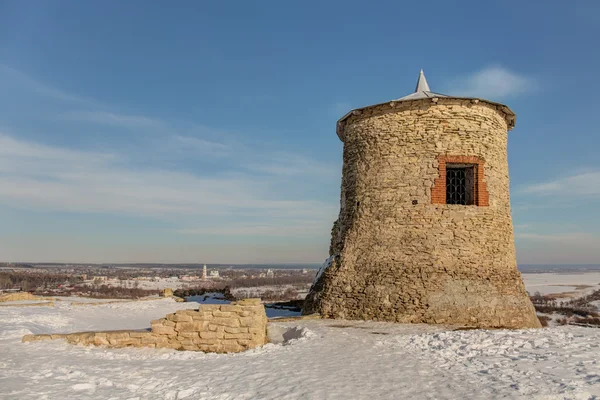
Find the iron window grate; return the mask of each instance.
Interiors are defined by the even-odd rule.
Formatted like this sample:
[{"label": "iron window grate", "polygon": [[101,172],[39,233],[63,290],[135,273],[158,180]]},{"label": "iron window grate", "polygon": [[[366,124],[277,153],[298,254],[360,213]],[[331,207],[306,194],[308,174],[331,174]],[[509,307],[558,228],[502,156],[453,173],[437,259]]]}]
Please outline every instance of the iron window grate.
[{"label": "iron window grate", "polygon": [[469,204],[469,189],[467,181],[467,168],[446,168],[446,203],[449,204],[465,205]]}]

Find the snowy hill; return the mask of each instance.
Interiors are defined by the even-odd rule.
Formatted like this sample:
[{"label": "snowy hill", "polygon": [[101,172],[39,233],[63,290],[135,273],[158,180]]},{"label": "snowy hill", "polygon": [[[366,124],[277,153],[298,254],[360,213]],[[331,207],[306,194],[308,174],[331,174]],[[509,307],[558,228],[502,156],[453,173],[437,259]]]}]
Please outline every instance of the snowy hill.
[{"label": "snowy hill", "polygon": [[22,335],[30,333],[52,333],[99,329],[147,328],[151,320],[178,309],[196,307],[197,303],[176,303],[168,298],[154,301],[115,303],[103,305],[75,307],[59,301],[55,307],[0,307],[0,399],[328,399],[455,399],[460,398],[593,399],[600,394],[600,329],[569,327],[514,331],[451,331],[441,326],[401,325],[384,323],[322,320],[271,323],[271,336],[275,342],[260,349],[234,355],[222,355],[147,349],[112,349],[77,347],[62,342],[20,343]]}]

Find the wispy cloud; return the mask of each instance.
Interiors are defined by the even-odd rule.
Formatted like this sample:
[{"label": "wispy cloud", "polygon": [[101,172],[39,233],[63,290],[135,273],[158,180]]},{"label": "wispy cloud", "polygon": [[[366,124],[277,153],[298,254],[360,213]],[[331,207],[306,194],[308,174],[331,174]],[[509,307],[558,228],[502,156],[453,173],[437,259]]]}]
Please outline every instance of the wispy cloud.
[{"label": "wispy cloud", "polygon": [[[0,202],[18,207],[52,210],[133,215],[184,222],[188,226],[195,220],[210,220],[212,224],[205,228],[218,230],[219,216],[226,217],[223,221],[240,220],[239,225],[229,225],[221,231],[225,233],[250,234],[273,232],[279,227],[281,233],[289,220],[292,227],[298,219],[306,219],[301,230],[306,231],[310,226],[318,227],[321,221],[331,222],[335,212],[334,205],[307,198],[287,198],[285,188],[275,175],[255,176],[237,172],[196,174],[130,165],[126,160],[118,155],[75,150],[23,141],[0,134]],[[305,179],[322,179],[313,175],[318,171],[306,170]],[[244,218],[262,219],[261,223],[251,224],[242,222]],[[252,231],[254,224],[258,230]]]},{"label": "wispy cloud", "polygon": [[114,155],[105,153],[95,153],[78,150],[73,150],[66,148],[57,147],[31,142],[22,141],[7,135],[0,133],[0,168],[4,167],[5,169],[11,166],[17,170],[21,161],[42,160],[49,163],[58,162],[62,163],[87,162],[93,162],[95,161],[106,162],[114,158]]},{"label": "wispy cloud", "polygon": [[[116,107],[55,89],[15,70],[2,67],[0,71],[0,89],[12,79],[11,91],[19,96],[24,106],[32,99],[40,108],[36,110],[44,126],[52,118],[53,126],[75,135],[82,129],[92,128],[94,132],[109,132],[103,140],[74,141],[72,145],[56,145],[0,132],[0,204],[26,210],[80,213],[82,221],[93,221],[93,215],[108,214],[158,220],[180,235],[295,237],[326,237],[337,212],[337,201],[326,202],[320,192],[315,194],[314,186],[339,187],[339,165],[261,144],[254,147],[247,145],[235,134],[191,122],[166,120],[151,116],[124,112]],[[39,132],[37,137],[52,138]]]},{"label": "wispy cloud", "polygon": [[[111,105],[57,88],[42,82],[22,72],[4,65],[0,64],[0,90],[6,90],[12,93],[24,94],[31,98],[44,99],[43,105],[47,106],[54,111],[48,116],[52,119],[81,122],[99,125],[130,128],[166,128],[163,121],[142,115],[133,115],[121,112]],[[60,112],[56,112],[56,108],[67,110]],[[41,116],[48,117],[45,112],[41,112]]]},{"label": "wispy cloud", "polygon": [[88,103],[92,101],[85,98],[56,88],[39,81],[20,71],[0,63],[0,76],[5,83],[30,91],[39,95],[57,100],[72,102]]},{"label": "wispy cloud", "polygon": [[174,138],[178,145],[182,146],[189,150],[203,154],[208,154],[220,156],[230,154],[231,146],[227,144],[194,137],[187,136],[175,135]]},{"label": "wispy cloud", "polygon": [[113,112],[101,111],[69,111],[61,114],[57,117],[67,120],[86,122],[104,125],[139,128],[145,128],[152,127],[156,128],[163,127],[163,123],[159,120],[139,115],[130,115]]},{"label": "wispy cloud", "polygon": [[535,195],[559,197],[565,197],[574,198],[578,196],[585,196],[596,197],[600,196],[600,171],[593,170],[555,179],[541,183],[532,184],[518,188],[518,192]]},{"label": "wispy cloud", "polygon": [[509,70],[500,66],[490,66],[449,83],[447,92],[455,95],[469,97],[478,97],[490,99],[500,99],[508,97],[512,97],[528,93],[536,89],[537,85],[535,79]]},{"label": "wispy cloud", "polygon": [[271,175],[284,176],[296,176],[307,175],[331,178],[337,177],[339,172],[333,165],[324,163],[295,154],[284,152],[276,152],[260,162],[255,162],[244,165],[249,170]]}]

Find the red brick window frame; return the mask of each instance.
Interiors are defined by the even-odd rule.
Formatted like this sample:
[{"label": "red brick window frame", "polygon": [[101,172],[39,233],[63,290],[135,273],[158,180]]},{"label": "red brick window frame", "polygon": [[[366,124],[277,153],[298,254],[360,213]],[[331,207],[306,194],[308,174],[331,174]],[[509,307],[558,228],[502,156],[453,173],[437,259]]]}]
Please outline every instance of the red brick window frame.
[{"label": "red brick window frame", "polygon": [[439,167],[439,177],[435,179],[433,187],[431,191],[432,204],[447,204],[446,193],[446,164],[470,164],[475,167],[476,177],[474,184],[474,205],[479,206],[489,206],[489,194],[486,187],[484,171],[484,160],[476,156],[458,156],[440,155],[438,157]]}]

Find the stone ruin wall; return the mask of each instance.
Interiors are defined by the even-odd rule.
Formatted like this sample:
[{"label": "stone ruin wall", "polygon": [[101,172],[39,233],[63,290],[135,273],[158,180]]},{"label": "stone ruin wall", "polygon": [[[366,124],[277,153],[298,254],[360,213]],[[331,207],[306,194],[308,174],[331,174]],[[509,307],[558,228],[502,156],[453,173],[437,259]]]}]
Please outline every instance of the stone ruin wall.
[{"label": "stone ruin wall", "polygon": [[52,298],[46,298],[34,295],[28,292],[14,292],[16,293],[11,293],[0,295],[0,302],[22,301],[25,300],[35,300],[54,299]]},{"label": "stone ruin wall", "polygon": [[[513,231],[510,208],[507,154],[507,124],[503,114],[491,104],[465,100],[440,98],[436,104],[429,99],[400,103],[393,108],[386,104],[367,109],[347,120],[343,133],[344,149],[340,215],[333,228],[330,251],[331,265],[314,285],[305,303],[304,313],[316,312],[329,318],[368,319],[404,322],[446,323],[483,327],[540,327],[516,265]],[[489,206],[473,206],[433,204],[432,190],[439,175],[439,156],[475,156],[483,161],[484,179],[489,195]]]},{"label": "stone ruin wall", "polygon": [[162,319],[151,321],[151,331],[122,331],[84,332],[65,334],[25,335],[22,341],[27,342],[45,340],[64,339],[73,344],[104,346],[113,348],[134,347],[167,348],[172,349],[222,353],[239,352],[264,345],[267,341],[267,318],[264,308],[259,299],[246,299],[231,304],[201,305],[198,310],[178,310]]}]

